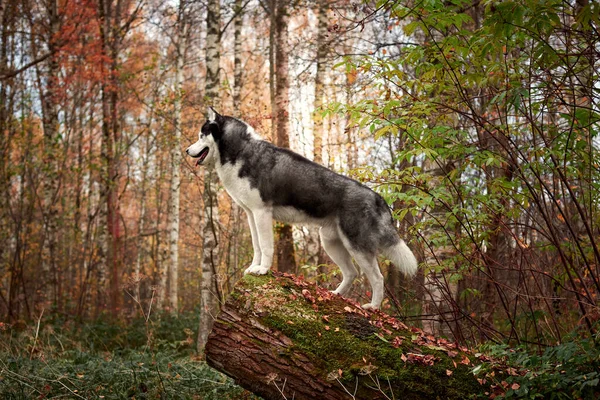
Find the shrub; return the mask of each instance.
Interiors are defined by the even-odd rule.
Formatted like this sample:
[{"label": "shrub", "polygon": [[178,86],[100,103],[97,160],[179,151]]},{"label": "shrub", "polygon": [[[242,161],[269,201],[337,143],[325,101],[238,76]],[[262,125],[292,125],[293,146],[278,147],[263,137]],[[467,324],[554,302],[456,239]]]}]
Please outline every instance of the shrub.
[{"label": "shrub", "polygon": [[485,372],[488,378],[495,380],[496,395],[506,399],[600,399],[600,350],[598,346],[598,336],[582,339],[572,335],[568,340],[556,346],[548,347],[543,351],[535,353],[521,349],[512,349],[504,345],[486,345],[483,350],[502,363],[501,374],[490,374],[490,369],[476,367],[476,371],[481,375]]}]

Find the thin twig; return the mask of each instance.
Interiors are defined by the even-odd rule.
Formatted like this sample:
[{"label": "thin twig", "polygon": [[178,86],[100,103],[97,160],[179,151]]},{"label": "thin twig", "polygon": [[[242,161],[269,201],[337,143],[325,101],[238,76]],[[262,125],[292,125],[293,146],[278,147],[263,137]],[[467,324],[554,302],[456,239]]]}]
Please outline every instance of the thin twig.
[{"label": "thin twig", "polygon": [[156,369],[163,391],[165,394],[165,396],[167,392],[163,382],[162,377],[158,368],[158,363],[155,365]]},{"label": "thin twig", "polygon": [[35,350],[39,333],[40,326],[42,317],[45,309],[42,309],[42,310],[39,317],[37,322],[37,326],[35,336],[33,345],[31,351],[30,356],[30,360],[33,359],[33,354]]},{"label": "thin twig", "polygon": [[342,387],[347,394],[354,400],[356,399],[355,395],[354,395],[351,393],[349,391],[343,384],[339,379],[339,378],[336,377],[335,379]]},{"label": "thin twig", "polygon": [[276,382],[273,382],[275,386],[283,398],[285,400],[287,400],[287,398],[284,393],[285,386],[287,381],[287,378],[286,378],[283,383],[282,389],[281,387],[280,389]]}]

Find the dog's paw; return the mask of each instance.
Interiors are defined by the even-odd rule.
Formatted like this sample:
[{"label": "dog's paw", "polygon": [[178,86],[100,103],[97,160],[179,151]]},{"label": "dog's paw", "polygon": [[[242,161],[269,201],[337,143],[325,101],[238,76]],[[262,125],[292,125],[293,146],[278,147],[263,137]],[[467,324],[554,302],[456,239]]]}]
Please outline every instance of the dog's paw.
[{"label": "dog's paw", "polygon": [[333,293],[331,294],[338,295],[344,297],[350,292],[350,287],[344,288],[340,285],[338,288],[330,292]]},{"label": "dog's paw", "polygon": [[265,267],[258,265],[253,265],[246,269],[244,273],[246,274],[263,275],[267,274],[269,272],[270,268],[271,267]]},{"label": "dog's paw", "polygon": [[260,266],[259,265],[255,265],[253,264],[244,270],[244,275],[250,274],[255,272],[252,271]]},{"label": "dog's paw", "polygon": [[379,306],[377,306],[371,303],[368,303],[361,306],[361,307],[366,310],[375,310],[379,309]]}]

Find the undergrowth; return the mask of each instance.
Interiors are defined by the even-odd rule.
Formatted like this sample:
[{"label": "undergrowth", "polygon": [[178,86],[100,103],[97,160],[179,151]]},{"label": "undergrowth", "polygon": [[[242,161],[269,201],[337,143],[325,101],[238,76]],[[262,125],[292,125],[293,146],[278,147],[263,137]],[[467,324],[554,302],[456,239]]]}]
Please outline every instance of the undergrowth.
[{"label": "undergrowth", "polygon": [[567,400],[574,399],[591,400],[600,398],[600,347],[598,342],[600,338],[598,334],[590,338],[582,338],[574,334],[562,343],[536,352],[529,350],[509,347],[505,345],[486,345],[481,349],[486,353],[503,364],[501,370],[505,373],[496,375],[490,370],[490,366],[477,368],[475,372],[481,376],[495,376],[493,387],[498,398],[507,399],[562,399]]},{"label": "undergrowth", "polygon": [[60,398],[79,399],[199,399],[214,400],[237,399],[259,399],[234,384],[232,380],[208,366],[195,356],[197,313],[189,313],[178,317],[166,315],[146,321],[142,318],[116,323],[104,318],[88,323],[78,323],[53,317],[28,325],[21,323],[12,325],[0,324],[0,399]]}]

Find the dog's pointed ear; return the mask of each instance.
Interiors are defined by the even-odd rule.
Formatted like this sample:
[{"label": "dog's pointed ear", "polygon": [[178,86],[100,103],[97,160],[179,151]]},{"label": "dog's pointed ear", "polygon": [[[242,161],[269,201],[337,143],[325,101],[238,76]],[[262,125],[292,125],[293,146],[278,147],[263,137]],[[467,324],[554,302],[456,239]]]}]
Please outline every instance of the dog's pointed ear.
[{"label": "dog's pointed ear", "polygon": [[218,113],[212,107],[208,107],[206,112],[207,120],[210,122],[212,122],[216,121]]},{"label": "dog's pointed ear", "polygon": [[207,109],[207,114],[206,112],[208,122],[214,122],[218,124],[222,123],[222,119],[223,117],[211,106],[210,105]]},{"label": "dog's pointed ear", "polygon": [[206,112],[207,120],[205,124],[215,139],[219,139],[223,133],[221,131],[223,123],[223,117],[215,111],[213,107],[208,107]]}]

